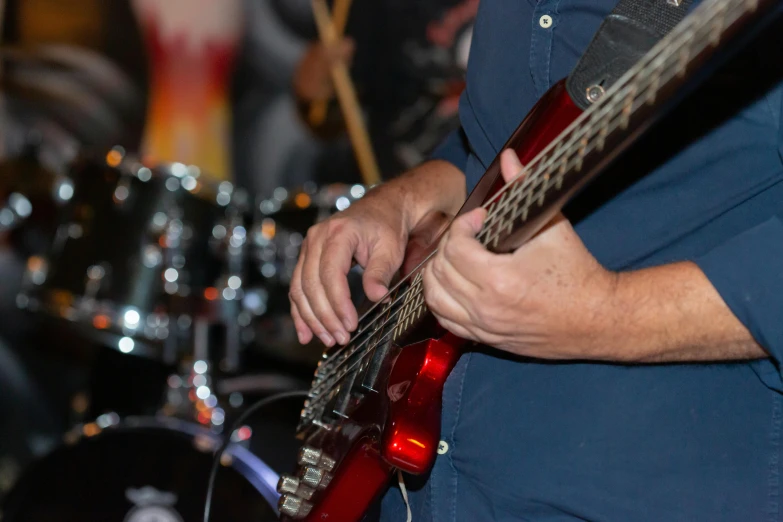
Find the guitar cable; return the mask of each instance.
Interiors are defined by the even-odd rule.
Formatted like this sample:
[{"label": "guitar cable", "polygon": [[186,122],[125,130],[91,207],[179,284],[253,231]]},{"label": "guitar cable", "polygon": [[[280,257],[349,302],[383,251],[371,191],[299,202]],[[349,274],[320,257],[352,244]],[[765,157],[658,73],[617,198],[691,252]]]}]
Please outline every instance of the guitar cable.
[{"label": "guitar cable", "polygon": [[209,519],[217,472],[223,455],[231,443],[231,436],[248,418],[259,410],[272,404],[285,399],[294,398],[306,398],[310,391],[299,390],[295,391],[282,392],[266,397],[255,402],[233,422],[227,436],[224,441],[215,453],[210,471],[206,493],[206,498],[203,518],[203,522],[209,522]]}]

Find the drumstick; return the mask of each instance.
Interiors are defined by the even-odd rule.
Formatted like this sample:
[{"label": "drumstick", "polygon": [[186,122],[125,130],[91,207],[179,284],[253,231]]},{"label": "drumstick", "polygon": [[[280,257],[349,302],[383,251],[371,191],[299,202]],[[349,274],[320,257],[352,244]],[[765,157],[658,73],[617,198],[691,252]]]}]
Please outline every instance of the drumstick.
[{"label": "drumstick", "polygon": [[[5,22],[5,0],[0,0],[0,45],[2,45],[3,39],[3,30]],[[4,67],[3,59],[0,59],[0,79],[2,79],[3,71],[3,65]]]},{"label": "drumstick", "polygon": [[335,0],[332,16],[332,22],[336,33],[339,39],[343,36],[347,22],[348,15],[351,6],[352,0]]},{"label": "drumstick", "polygon": [[[340,104],[348,133],[365,184],[372,185],[380,183],[380,174],[370,141],[362,116],[356,93],[345,63],[340,60],[331,65],[331,75],[337,97]],[[338,39],[335,29],[330,19],[328,8],[324,0],[312,0],[314,16],[321,40],[326,46],[334,46]]]},{"label": "drumstick", "polygon": [[[352,0],[335,0],[332,21],[338,40],[342,39],[347,21],[349,11]],[[322,124],[326,117],[328,105],[326,99],[321,99],[312,101],[308,116],[311,125],[318,126]]]}]

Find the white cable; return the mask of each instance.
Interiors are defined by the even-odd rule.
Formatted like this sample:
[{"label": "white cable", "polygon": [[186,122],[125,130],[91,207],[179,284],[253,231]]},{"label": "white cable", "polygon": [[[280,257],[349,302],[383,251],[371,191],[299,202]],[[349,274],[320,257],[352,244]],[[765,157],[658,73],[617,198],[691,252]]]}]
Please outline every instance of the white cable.
[{"label": "white cable", "polygon": [[404,482],[404,478],[401,470],[397,471],[398,478],[398,482],[401,493],[404,501],[406,505],[407,513],[407,518],[406,522],[412,522],[412,514],[409,500],[406,487]]}]

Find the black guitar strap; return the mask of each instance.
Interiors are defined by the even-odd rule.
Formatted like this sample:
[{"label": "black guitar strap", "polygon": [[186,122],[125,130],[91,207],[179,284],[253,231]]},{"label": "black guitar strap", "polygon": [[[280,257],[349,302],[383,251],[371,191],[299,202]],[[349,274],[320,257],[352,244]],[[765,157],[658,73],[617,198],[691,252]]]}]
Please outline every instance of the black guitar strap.
[{"label": "black guitar strap", "polygon": [[692,0],[620,0],[608,17],[603,21],[584,54],[566,81],[566,87],[571,97],[580,108],[585,109],[592,103],[598,100],[609,87],[632,66],[680,21],[687,12]]}]

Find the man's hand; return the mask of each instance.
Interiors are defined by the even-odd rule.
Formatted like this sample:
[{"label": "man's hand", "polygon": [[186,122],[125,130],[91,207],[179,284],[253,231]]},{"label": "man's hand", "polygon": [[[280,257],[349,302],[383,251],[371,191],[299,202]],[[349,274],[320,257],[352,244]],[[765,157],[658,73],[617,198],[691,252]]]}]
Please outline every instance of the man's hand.
[{"label": "man's hand", "polygon": [[333,96],[334,90],[331,80],[330,69],[334,62],[342,61],[349,65],[355,50],[355,45],[352,39],[346,38],[333,48],[326,48],[323,43],[317,42],[310,45],[298,65],[293,82],[294,91],[298,98],[305,101],[327,100]]},{"label": "man's hand", "polygon": [[300,343],[309,343],[314,333],[328,346],[348,343],[350,332],[357,328],[358,319],[356,310],[350,298],[347,275],[354,259],[364,268],[363,285],[366,296],[374,302],[386,295],[392,277],[402,264],[409,239],[417,239],[414,244],[431,240],[436,229],[440,228],[446,215],[455,213],[464,199],[464,176],[455,166],[442,161],[431,161],[388,183],[369,191],[366,196],[342,212],[310,228],[302,245],[300,256],[294,271],[290,289],[291,310]]},{"label": "man's hand", "polygon": [[[511,254],[499,255],[490,252],[475,238],[486,215],[486,210],[478,209],[457,218],[442,241],[437,254],[424,270],[425,298],[430,309],[445,328],[458,336],[522,355],[551,359],[596,358],[608,357],[595,333],[612,318],[607,312],[612,305],[617,276],[603,268],[587,250],[567,220],[561,214],[533,239]],[[515,176],[523,169],[513,151],[507,150],[501,158],[501,170],[506,181]]]},{"label": "man's hand", "polygon": [[[613,273],[603,268],[588,251],[567,220],[561,214],[535,237],[512,254],[498,255],[488,252],[475,238],[485,217],[484,211],[478,209],[457,219],[441,242],[438,253],[424,270],[424,290],[428,306],[443,326],[456,335],[525,356],[550,359],[580,359],[638,363],[647,362],[719,361],[763,358],[769,356],[731,311],[696,263],[686,261],[626,272]],[[501,171],[507,181],[522,169],[513,151],[505,151],[501,159]]]}]

